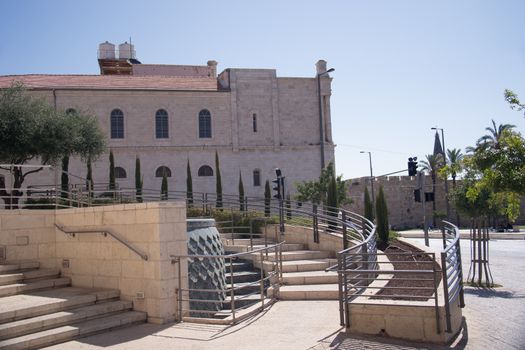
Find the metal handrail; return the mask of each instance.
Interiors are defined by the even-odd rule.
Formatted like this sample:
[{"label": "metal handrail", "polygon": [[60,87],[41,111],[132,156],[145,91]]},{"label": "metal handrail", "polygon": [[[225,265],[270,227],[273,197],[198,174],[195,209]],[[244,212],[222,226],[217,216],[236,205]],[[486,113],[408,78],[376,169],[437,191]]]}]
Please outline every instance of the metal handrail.
[{"label": "metal handrail", "polygon": [[442,235],[443,245],[443,249],[441,252],[442,276],[444,296],[446,323],[446,332],[452,332],[452,327],[450,306],[459,296],[459,305],[462,309],[465,306],[463,284],[463,277],[460,242],[460,235],[458,227],[447,221],[443,221]]},{"label": "metal handrail", "polygon": [[207,258],[211,257],[216,258],[238,258],[239,256],[253,254],[261,251],[270,250],[279,246],[283,245],[286,241],[282,241],[282,242],[266,247],[259,248],[245,252],[236,253],[221,255],[212,255],[214,256],[206,255],[170,255],[170,258]]},{"label": "metal handrail", "polygon": [[55,224],[55,227],[61,231],[73,237],[77,234],[88,233],[101,233],[105,236],[109,235],[132,251],[146,261],[148,260],[148,255],[142,252],[116,233],[111,230],[112,229],[107,228],[91,229],[87,230],[83,229],[73,229],[62,226]]},{"label": "metal handrail", "polygon": [[[179,321],[183,320],[183,302],[193,302],[219,304],[230,303],[230,311],[226,313],[224,311],[204,310],[195,310],[189,307],[185,311],[191,314],[209,314],[214,315],[221,314],[223,315],[230,314],[232,318],[229,322],[236,323],[238,319],[237,311],[250,307],[248,306],[236,306],[236,302],[243,300],[255,295],[260,295],[261,310],[265,309],[265,292],[268,287],[265,287],[265,282],[270,281],[273,277],[277,276],[277,283],[270,284],[273,286],[279,285],[282,280],[282,252],[281,248],[285,241],[269,246],[255,249],[245,252],[229,254],[209,255],[198,254],[192,255],[170,255],[171,263],[177,265],[178,272],[179,286],[177,290]],[[182,288],[181,259],[220,259],[229,260],[229,263],[224,263],[225,273],[229,275],[230,279],[230,283],[228,288],[221,289],[213,288],[208,289],[198,288]],[[260,278],[243,286],[235,286],[233,275],[233,261],[242,256],[248,255],[255,257],[259,256],[260,268]],[[192,299],[190,295],[184,297],[183,292],[211,292],[224,293],[229,299],[229,301],[221,300],[215,300],[207,298],[201,299]],[[264,275],[264,268],[263,263],[268,256],[270,249],[275,255],[275,271],[270,271],[266,277]],[[237,291],[258,285],[260,285],[260,290],[241,295],[235,295]]]}]

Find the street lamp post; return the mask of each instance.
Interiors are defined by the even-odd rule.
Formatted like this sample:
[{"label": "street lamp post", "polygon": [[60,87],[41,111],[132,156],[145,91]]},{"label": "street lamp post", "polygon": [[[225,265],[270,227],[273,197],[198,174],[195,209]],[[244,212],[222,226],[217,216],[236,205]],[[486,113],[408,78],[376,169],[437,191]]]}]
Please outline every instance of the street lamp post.
[{"label": "street lamp post", "polygon": [[360,153],[368,153],[369,157],[370,174],[370,178],[372,197],[372,203],[375,203],[375,201],[374,185],[373,174],[372,163],[371,152],[369,151],[360,151]]},{"label": "street lamp post", "polygon": [[325,169],[325,164],[324,143],[324,131],[323,112],[321,94],[321,82],[320,78],[325,75],[330,74],[328,73],[332,72],[336,69],[332,68],[324,72],[320,73],[317,74],[317,83],[319,111],[319,119],[320,137],[320,141],[321,163],[321,169]]},{"label": "street lamp post", "polygon": [[[446,150],[445,146],[444,133],[444,128],[432,127],[431,130],[441,131],[442,141],[442,153],[445,166],[447,163]],[[445,178],[445,182],[446,204],[446,210],[447,220],[451,219],[450,218],[450,208],[448,194],[448,177]]]}]

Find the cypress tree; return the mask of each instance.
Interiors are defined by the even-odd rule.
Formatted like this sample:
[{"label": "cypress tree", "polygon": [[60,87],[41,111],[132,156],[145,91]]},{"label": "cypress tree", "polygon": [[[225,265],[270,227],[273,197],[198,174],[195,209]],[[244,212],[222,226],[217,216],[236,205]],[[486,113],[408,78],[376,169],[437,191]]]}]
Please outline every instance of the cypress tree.
[{"label": "cypress tree", "polygon": [[388,243],[389,237],[389,233],[388,210],[384,193],[383,188],[384,187],[380,186],[379,193],[377,197],[376,204],[376,213],[377,233],[380,240],[385,243]]},{"label": "cypress tree", "polygon": [[222,185],[219,160],[217,150],[215,154],[216,175],[216,208],[222,208],[223,206],[223,202]]},{"label": "cypress tree", "polygon": [[64,156],[62,159],[62,164],[61,185],[61,197],[64,198],[68,198],[69,186],[68,165],[69,167],[69,156]]},{"label": "cypress tree", "polygon": [[[339,212],[338,207],[337,185],[336,180],[335,173],[332,173],[329,180],[327,192],[327,197],[328,215],[333,217],[337,217]],[[337,227],[337,222],[334,220],[329,220],[329,229],[334,231]]]},{"label": "cypress tree", "polygon": [[193,192],[192,177],[190,163],[188,158],[187,165],[187,177],[186,181],[187,191],[186,190],[187,203],[188,207],[192,207],[193,205]]},{"label": "cypress tree", "polygon": [[140,159],[137,154],[136,158],[135,171],[135,180],[136,194],[136,198],[137,202],[142,202],[143,200],[142,196],[143,180],[141,174],[141,166]]},{"label": "cypress tree", "polygon": [[239,194],[239,200],[240,210],[242,213],[245,209],[244,202],[244,198],[245,194],[244,191],[244,187],[242,179],[242,175],[240,171],[239,173],[239,182],[238,186]]},{"label": "cypress tree", "polygon": [[364,217],[372,222],[374,221],[373,205],[367,187],[365,187],[364,198]]},{"label": "cypress tree", "polygon": [[110,151],[109,158],[110,165],[109,166],[109,188],[110,190],[114,190],[116,189],[115,176],[115,169],[114,156],[112,151]]},{"label": "cypress tree", "polygon": [[91,159],[91,155],[88,155],[87,164],[86,186],[86,188],[89,192],[90,197],[91,196],[93,195],[92,191],[94,190],[94,183],[92,175],[92,168]]},{"label": "cypress tree", "polygon": [[271,192],[270,187],[269,180],[266,180],[265,184],[264,199],[264,208],[265,216],[268,217],[270,216],[271,212],[270,204],[271,202]]},{"label": "cypress tree", "polygon": [[168,198],[168,183],[167,178],[166,171],[164,171],[163,174],[161,186],[161,200],[167,200]]}]

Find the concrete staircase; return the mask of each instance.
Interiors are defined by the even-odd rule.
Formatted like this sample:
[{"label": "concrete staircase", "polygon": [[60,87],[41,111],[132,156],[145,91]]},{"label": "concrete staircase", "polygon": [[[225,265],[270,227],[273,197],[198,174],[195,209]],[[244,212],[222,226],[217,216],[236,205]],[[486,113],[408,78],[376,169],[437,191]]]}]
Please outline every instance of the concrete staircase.
[{"label": "concrete staircase", "polygon": [[83,288],[70,287],[70,278],[60,277],[60,272],[55,269],[39,269],[38,263],[32,262],[0,265],[0,349],[35,349],[124,326],[146,321],[146,313],[132,311],[132,302],[119,300],[120,294],[118,290]]},{"label": "concrete staircase", "polygon": [[[282,251],[283,285],[280,287],[278,297],[281,300],[338,300],[338,277],[336,272],[325,272],[326,268],[336,264],[338,260],[330,257],[334,254],[324,251],[315,251],[306,249],[304,245],[300,244],[290,244],[284,243]],[[239,252],[250,250],[249,240],[236,239],[232,242],[231,240],[224,240],[226,250]],[[274,269],[276,258],[274,253],[268,253],[268,261],[263,261],[262,268],[266,271],[270,271]],[[253,250],[264,247],[262,240],[253,240]],[[255,267],[261,268],[260,259],[256,253],[253,257]],[[267,242],[268,246],[275,243]]]}]

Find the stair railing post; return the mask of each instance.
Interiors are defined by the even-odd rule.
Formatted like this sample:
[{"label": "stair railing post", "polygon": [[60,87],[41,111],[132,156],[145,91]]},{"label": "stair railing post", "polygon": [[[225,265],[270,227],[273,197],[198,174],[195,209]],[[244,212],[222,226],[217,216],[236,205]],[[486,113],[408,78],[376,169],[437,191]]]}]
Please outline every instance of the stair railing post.
[{"label": "stair railing post", "polygon": [[318,214],[317,216],[318,209],[316,204],[314,204],[313,207],[313,237],[314,243],[319,243],[318,220]]},{"label": "stair railing post", "polygon": [[445,315],[446,319],[446,332],[449,333],[452,331],[451,328],[450,303],[449,300],[449,291],[447,271],[447,260],[446,253],[442,252],[441,255],[441,263],[442,277],[444,292]]},{"label": "stair railing post", "polygon": [[347,222],[346,213],[343,209],[342,211],[342,222],[343,220],[342,226],[343,244],[343,248],[345,251],[348,247],[347,232]]},{"label": "stair railing post", "polygon": [[261,312],[264,308],[264,278],[263,259],[263,251],[260,251],[260,262],[261,266],[260,271],[260,288],[261,306]]},{"label": "stair railing post", "polygon": [[230,305],[231,303],[232,317],[232,321],[235,325],[236,321],[235,308],[235,303],[234,284],[234,279],[233,262],[233,258],[230,257],[230,282],[231,286],[230,293],[231,300]]}]

